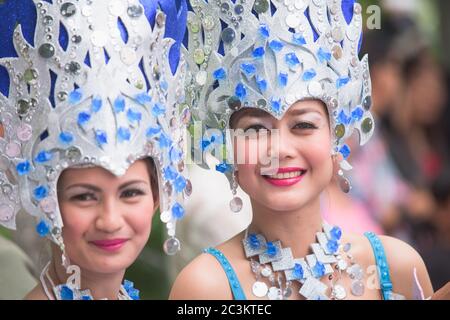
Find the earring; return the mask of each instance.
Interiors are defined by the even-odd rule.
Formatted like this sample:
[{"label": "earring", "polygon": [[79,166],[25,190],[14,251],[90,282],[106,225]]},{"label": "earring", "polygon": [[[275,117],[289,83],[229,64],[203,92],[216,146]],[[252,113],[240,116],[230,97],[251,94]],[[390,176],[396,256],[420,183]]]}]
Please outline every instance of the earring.
[{"label": "earring", "polygon": [[237,172],[234,168],[233,171],[231,175],[231,190],[233,195],[233,199],[230,201],[229,205],[232,212],[237,213],[241,211],[243,206],[243,202],[241,198],[237,196],[237,188],[238,186],[236,180],[236,172]]},{"label": "earring", "polygon": [[350,181],[345,177],[343,171],[340,169],[338,172],[338,181],[340,189],[345,193],[349,193],[349,192],[352,188]]}]

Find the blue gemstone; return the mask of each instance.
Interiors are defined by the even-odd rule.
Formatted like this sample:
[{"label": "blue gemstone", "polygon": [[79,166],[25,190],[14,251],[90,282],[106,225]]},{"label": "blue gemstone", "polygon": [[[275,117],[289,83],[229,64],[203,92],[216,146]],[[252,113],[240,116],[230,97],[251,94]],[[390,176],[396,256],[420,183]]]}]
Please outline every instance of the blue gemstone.
[{"label": "blue gemstone", "polygon": [[107,133],[105,131],[101,130],[96,130],[95,133],[95,138],[97,142],[100,146],[108,143],[107,137]]},{"label": "blue gemstone", "polygon": [[91,104],[91,111],[95,113],[96,113],[101,110],[102,104],[102,99],[99,97],[94,97]]},{"label": "blue gemstone", "polygon": [[336,85],[337,89],[339,89],[347,84],[350,80],[350,78],[345,76],[343,77],[341,77],[336,80]]},{"label": "blue gemstone", "polygon": [[69,132],[61,132],[59,136],[59,140],[64,144],[68,144],[72,143],[74,139],[73,135]]},{"label": "blue gemstone", "polygon": [[317,56],[321,64],[322,63],[326,61],[328,61],[327,62],[331,60],[331,52],[328,51],[322,48],[319,48],[318,53],[317,51]]},{"label": "blue gemstone", "polygon": [[159,117],[157,116],[164,115],[166,111],[166,110],[165,106],[160,103],[155,103],[152,108],[152,115],[155,117]]},{"label": "blue gemstone", "polygon": [[92,300],[92,298],[90,296],[86,295],[85,295],[81,297],[81,300]]},{"label": "blue gemstone", "polygon": [[268,38],[270,36],[270,32],[269,27],[265,24],[260,24],[259,28],[259,32],[263,38]]},{"label": "blue gemstone", "polygon": [[129,295],[131,299],[136,300],[140,300],[140,293],[138,289],[134,288],[131,289],[127,292]]},{"label": "blue gemstone", "polygon": [[309,81],[316,77],[317,74],[315,70],[311,68],[312,69],[305,70],[303,74],[303,78],[302,76],[303,81]]},{"label": "blue gemstone", "polygon": [[25,162],[18,163],[16,167],[16,169],[18,173],[19,176],[21,176],[25,175],[29,173],[31,169],[30,162],[28,161],[23,161]]},{"label": "blue gemstone", "polygon": [[331,238],[336,241],[340,239],[342,235],[342,231],[339,227],[335,226],[330,230],[330,232]]},{"label": "blue gemstone", "polygon": [[216,80],[222,80],[226,79],[227,74],[226,73],[225,69],[224,68],[220,68],[216,70],[213,73],[213,78]]},{"label": "blue gemstone", "polygon": [[272,243],[274,242],[267,242],[267,245],[266,252],[269,256],[273,257],[277,254],[278,250],[278,248]]},{"label": "blue gemstone", "polygon": [[316,278],[320,278],[324,276],[325,274],[325,268],[324,264],[322,264],[318,260],[312,269],[313,273]]},{"label": "blue gemstone", "polygon": [[130,122],[140,122],[142,118],[142,114],[139,112],[135,112],[134,110],[130,109],[127,112],[127,117]]},{"label": "blue gemstone", "polygon": [[131,133],[129,129],[124,127],[119,127],[117,131],[117,138],[119,142],[129,141],[131,137]]},{"label": "blue gemstone", "polygon": [[272,98],[270,102],[272,110],[276,112],[277,113],[279,113],[281,109],[281,99],[273,97]]},{"label": "blue gemstone", "polygon": [[74,295],[73,291],[68,287],[69,286],[63,285],[60,290],[60,295],[62,300],[72,300],[74,299]]},{"label": "blue gemstone", "polygon": [[182,157],[182,152],[178,148],[172,147],[170,150],[169,154],[171,162],[178,162]]},{"label": "blue gemstone", "polygon": [[91,116],[89,113],[85,112],[80,112],[78,115],[78,122],[77,122],[79,126],[82,126],[90,120]]},{"label": "blue gemstone", "polygon": [[82,97],[82,90],[79,88],[78,88],[69,93],[69,100],[68,98],[69,103],[73,105],[79,103],[81,101]]},{"label": "blue gemstone", "polygon": [[283,43],[277,40],[272,40],[271,42],[270,40],[269,47],[275,52],[280,52],[283,48],[284,47]]},{"label": "blue gemstone", "polygon": [[327,243],[327,248],[330,253],[335,254],[333,253],[337,252],[339,245],[337,241],[333,240],[329,240]]},{"label": "blue gemstone", "polygon": [[255,74],[256,70],[256,69],[255,65],[248,63],[242,63],[241,66],[241,70],[245,73],[247,77],[250,77]]},{"label": "blue gemstone", "polygon": [[33,190],[33,192],[34,198],[39,201],[47,197],[48,195],[48,191],[47,187],[41,185],[37,187]]},{"label": "blue gemstone", "polygon": [[260,240],[258,238],[256,234],[250,234],[249,237],[249,243],[251,248],[255,250],[259,249],[261,244],[260,245]]},{"label": "blue gemstone", "polygon": [[358,107],[354,110],[353,111],[351,117],[356,121],[360,121],[362,119],[364,112],[362,108]]},{"label": "blue gemstone", "polygon": [[201,144],[200,146],[203,151],[212,143],[208,140],[203,140],[202,139]]},{"label": "blue gemstone", "polygon": [[36,232],[40,235],[38,236],[44,237],[49,233],[50,229],[49,225],[43,220],[42,220],[37,224],[36,228]]},{"label": "blue gemstone", "polygon": [[178,175],[174,182],[174,185],[176,192],[180,193],[181,192],[185,189],[186,185],[186,180],[182,175]]},{"label": "blue gemstone", "polygon": [[302,34],[298,33],[294,33],[296,34],[293,34],[292,39],[294,43],[294,44],[299,45],[305,45],[306,43],[306,41]]},{"label": "blue gemstone", "polygon": [[159,138],[159,146],[161,149],[168,148],[171,144],[172,142],[170,138],[163,132],[162,132]]},{"label": "blue gemstone", "polygon": [[146,134],[147,138],[150,138],[160,133],[161,132],[161,128],[158,124],[156,127],[149,127],[147,130]]},{"label": "blue gemstone", "polygon": [[304,271],[302,265],[298,263],[296,263],[294,267],[293,274],[293,275],[295,278],[296,279],[303,279],[304,275]]},{"label": "blue gemstone", "polygon": [[285,60],[287,64],[290,68],[294,68],[298,66],[300,64],[300,60],[298,58],[295,53],[292,52],[285,55]]},{"label": "blue gemstone", "polygon": [[53,153],[46,151],[42,151],[38,153],[34,160],[38,163],[44,163],[50,161],[53,157]]},{"label": "blue gemstone", "polygon": [[223,144],[223,136],[222,134],[218,134],[214,133],[211,137],[210,139],[211,143],[219,144]]},{"label": "blue gemstone", "polygon": [[265,49],[263,47],[259,47],[254,49],[252,54],[254,58],[261,58],[263,57],[265,53]]},{"label": "blue gemstone", "polygon": [[163,169],[164,178],[169,181],[172,181],[176,179],[178,175],[178,174],[174,167],[173,166],[169,166]]},{"label": "blue gemstone", "polygon": [[288,82],[288,74],[286,73],[279,73],[278,78],[278,83],[280,87],[286,87]]},{"label": "blue gemstone", "polygon": [[183,207],[178,203],[175,203],[172,208],[172,214],[175,219],[179,219],[183,218],[185,211]]},{"label": "blue gemstone", "polygon": [[123,285],[124,289],[127,291],[133,288],[134,287],[134,283],[130,281],[125,279]]},{"label": "blue gemstone", "polygon": [[160,81],[160,87],[165,91],[167,91],[168,87],[168,85],[167,81]]},{"label": "blue gemstone", "polygon": [[144,92],[144,93],[137,94],[135,98],[137,102],[143,105],[152,101],[152,98],[148,94]]},{"label": "blue gemstone", "polygon": [[338,151],[343,155],[344,159],[347,159],[350,154],[350,149],[348,145],[345,145]]},{"label": "blue gemstone", "polygon": [[125,100],[123,96],[120,96],[116,98],[114,102],[114,112],[117,113],[123,112],[125,109]]},{"label": "blue gemstone", "polygon": [[350,124],[351,120],[351,118],[347,116],[343,110],[342,109],[338,116],[338,122],[342,123],[342,124],[346,125]]},{"label": "blue gemstone", "polygon": [[238,83],[235,89],[235,94],[238,98],[242,100],[246,97],[247,93],[245,86],[241,83]]},{"label": "blue gemstone", "polygon": [[259,89],[261,92],[265,92],[267,89],[267,81],[265,79],[261,78],[257,78],[257,84],[259,88]]},{"label": "blue gemstone", "polygon": [[217,165],[216,166],[216,171],[223,173],[229,172],[231,169],[231,165],[230,165],[226,163],[221,163]]}]

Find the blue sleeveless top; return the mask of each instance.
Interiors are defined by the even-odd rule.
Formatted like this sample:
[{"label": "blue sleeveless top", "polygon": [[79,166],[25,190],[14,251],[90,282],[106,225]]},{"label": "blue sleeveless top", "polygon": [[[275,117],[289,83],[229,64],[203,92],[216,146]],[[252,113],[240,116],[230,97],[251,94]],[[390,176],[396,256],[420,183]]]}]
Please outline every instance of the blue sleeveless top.
[{"label": "blue sleeveless top", "polygon": [[[372,232],[366,232],[365,234],[371,245],[374,253],[380,284],[383,300],[390,300],[392,292],[392,283],[390,277],[389,268],[383,246],[379,238]],[[209,248],[204,250],[204,252],[213,255],[218,260],[225,272],[228,279],[233,296],[235,300],[246,300],[246,297],[237,276],[227,258],[218,250],[214,248]]]}]

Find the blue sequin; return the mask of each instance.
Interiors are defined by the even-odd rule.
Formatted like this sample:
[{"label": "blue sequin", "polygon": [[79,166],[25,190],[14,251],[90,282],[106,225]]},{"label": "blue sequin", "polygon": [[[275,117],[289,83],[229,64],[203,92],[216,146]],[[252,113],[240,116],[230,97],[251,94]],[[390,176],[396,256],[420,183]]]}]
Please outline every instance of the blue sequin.
[{"label": "blue sequin", "polygon": [[315,70],[311,68],[312,69],[305,70],[303,74],[303,78],[302,76],[303,81],[309,81],[316,77],[317,74]]},{"label": "blue sequin", "polygon": [[74,294],[72,290],[68,286],[64,285],[63,285],[60,290],[61,301],[62,300],[73,300],[74,298]]},{"label": "blue sequin", "polygon": [[183,207],[178,203],[175,203],[172,208],[172,214],[175,219],[179,219],[183,218],[185,211]]},{"label": "blue sequin", "polygon": [[97,113],[101,108],[103,103],[101,98],[99,97],[94,97],[91,104],[91,111],[95,113]]},{"label": "blue sequin", "polygon": [[254,49],[252,54],[254,58],[262,58],[265,54],[265,49],[263,47],[259,47]]},{"label": "blue sequin", "polygon": [[67,132],[61,132],[59,135],[59,141],[64,144],[69,144],[73,142],[74,138],[72,134],[73,133]]},{"label": "blue sequin", "polygon": [[281,109],[281,99],[273,97],[272,98],[270,102],[272,110],[276,112],[277,113],[279,113]]},{"label": "blue sequin", "polygon": [[130,281],[125,279],[123,283],[123,286],[126,291],[127,291],[133,288],[134,287],[134,283]]},{"label": "blue sequin", "polygon": [[137,102],[143,105],[152,101],[152,100],[151,96],[144,92],[144,93],[137,94],[135,98]]},{"label": "blue sequin", "polygon": [[358,107],[356,109],[352,111],[352,119],[354,119],[356,121],[360,121],[362,119],[364,112],[362,108]]},{"label": "blue sequin", "polygon": [[200,142],[200,146],[203,151],[209,146],[211,145],[211,142],[208,140],[203,140]]},{"label": "blue sequin", "polygon": [[351,117],[347,116],[346,114],[342,109],[341,112],[339,114],[337,119],[339,123],[341,123],[345,125],[346,125],[350,124],[351,120]]},{"label": "blue sequin", "polygon": [[222,80],[226,79],[227,74],[226,73],[225,69],[224,68],[220,68],[216,70],[213,73],[213,78],[216,80]]},{"label": "blue sequin", "polygon": [[225,173],[231,171],[231,165],[230,165],[226,163],[221,163],[215,166],[216,170],[217,171],[223,173]]},{"label": "blue sequin", "polygon": [[260,24],[259,28],[259,32],[262,37],[264,38],[268,38],[270,36],[270,32],[269,27],[265,24]]},{"label": "blue sequin", "polygon": [[127,117],[130,122],[140,122],[142,118],[142,114],[139,112],[135,112],[134,110],[130,109],[127,112]]},{"label": "blue sequin", "polygon": [[350,153],[351,152],[349,146],[347,145],[345,145],[338,151],[343,155],[344,159],[347,159],[349,157]]},{"label": "blue sequin", "polygon": [[40,237],[44,237],[49,233],[50,229],[49,225],[43,220],[40,220],[36,227],[36,231],[39,235]]},{"label": "blue sequin", "polygon": [[331,60],[331,52],[328,51],[322,48],[319,48],[318,53],[317,51],[317,56],[320,62],[320,63],[327,62]]},{"label": "blue sequin", "polygon": [[125,100],[123,96],[120,96],[116,98],[113,105],[114,105],[114,112],[117,113],[123,112],[125,109]]},{"label": "blue sequin", "polygon": [[245,86],[241,83],[238,83],[235,89],[235,94],[238,98],[242,100],[246,97],[247,93]]},{"label": "blue sequin", "polygon": [[278,83],[280,87],[286,87],[288,82],[288,74],[286,73],[279,73],[278,78]]},{"label": "blue sequin", "polygon": [[312,267],[313,274],[316,278],[320,278],[324,276],[325,274],[325,265],[317,261],[313,268]]},{"label": "blue sequin", "polygon": [[165,91],[167,91],[168,87],[168,85],[167,81],[163,80],[164,81],[160,81],[160,87]]},{"label": "blue sequin", "polygon": [[338,226],[334,226],[330,231],[330,235],[332,239],[336,241],[340,240],[342,235],[342,231]]},{"label": "blue sequin", "polygon": [[95,138],[97,142],[100,146],[108,143],[107,137],[107,133],[105,131],[101,130],[96,130],[95,133]]},{"label": "blue sequin", "polygon": [[42,200],[48,196],[48,191],[47,187],[41,185],[37,187],[33,190],[33,195],[35,199],[39,201]]},{"label": "blue sequin", "polygon": [[140,300],[140,294],[139,290],[135,288],[132,288],[128,291],[127,292],[131,299],[136,300]]},{"label": "blue sequin", "polygon": [[258,77],[256,81],[260,91],[263,92],[265,92],[267,89],[267,82],[264,78],[260,78]]},{"label": "blue sequin", "polygon": [[294,68],[298,66],[300,64],[300,60],[298,58],[295,53],[292,52],[285,55],[285,61],[290,68]]},{"label": "blue sequin", "polygon": [[292,39],[294,43],[294,44],[299,45],[305,45],[306,43],[306,41],[302,34],[298,33],[294,33],[296,34],[293,34]]},{"label": "blue sequin", "polygon": [[270,40],[269,47],[275,52],[280,52],[283,48],[284,47],[283,43],[277,40],[272,40],[271,42]]},{"label": "blue sequin", "polygon": [[74,105],[80,102],[82,98],[82,90],[79,88],[78,88],[69,93],[69,95],[68,100],[70,104]]},{"label": "blue sequin", "polygon": [[160,133],[161,132],[161,128],[158,124],[156,127],[150,127],[147,129],[146,136],[148,138],[150,138]]},{"label": "blue sequin", "polygon": [[294,269],[293,271],[293,275],[295,278],[296,279],[303,279],[304,275],[304,271],[302,265],[298,263],[295,263]]},{"label": "blue sequin", "polygon": [[256,66],[250,63],[242,63],[240,67],[243,72],[245,73],[247,77],[250,77],[255,74],[256,70]]},{"label": "blue sequin", "polygon": [[131,137],[131,133],[129,129],[124,127],[119,127],[117,131],[117,136],[118,142],[120,142],[129,141]]},{"label": "blue sequin", "polygon": [[81,112],[78,114],[78,118],[77,122],[79,126],[83,126],[85,124],[90,120],[91,116],[89,113],[85,112]]},{"label": "blue sequin", "polygon": [[248,241],[249,240],[250,247],[254,250],[255,250],[259,249],[261,245],[260,241],[257,236],[256,234],[251,234],[250,233]]},{"label": "blue sequin", "polygon": [[172,147],[170,150],[169,154],[171,162],[177,162],[181,160],[182,156],[182,151],[175,147]]},{"label": "blue sequin", "polygon": [[333,254],[337,252],[339,245],[337,241],[333,240],[329,240],[326,245],[329,252]]},{"label": "blue sequin", "polygon": [[278,248],[272,243],[274,242],[267,242],[267,246],[266,251],[267,255],[271,256],[272,257],[276,256],[278,251]]},{"label": "blue sequin", "polygon": [[159,146],[161,149],[168,148],[171,144],[172,142],[170,138],[163,132],[161,132],[159,139]]},{"label": "blue sequin", "polygon": [[173,166],[169,166],[163,169],[163,173],[165,180],[171,181],[175,180],[178,175],[178,174],[174,167]]},{"label": "blue sequin", "polygon": [[349,83],[350,79],[350,78],[345,76],[343,77],[339,77],[336,81],[336,88],[339,89],[344,86],[348,83]]},{"label": "blue sequin", "polygon": [[35,158],[35,162],[40,163],[44,163],[50,161],[53,157],[53,153],[44,150],[44,151],[39,152]]},{"label": "blue sequin", "polygon": [[183,191],[186,186],[186,180],[182,175],[178,175],[174,182],[175,191],[179,193]]},{"label": "blue sequin", "polygon": [[157,116],[164,115],[166,111],[166,110],[165,106],[160,103],[155,103],[152,108],[152,115],[155,117],[159,117]]},{"label": "blue sequin", "polygon": [[86,295],[85,295],[81,297],[81,300],[92,300],[92,298],[90,296]]},{"label": "blue sequin", "polygon": [[31,169],[31,166],[29,161],[24,161],[17,164],[16,169],[18,173],[19,176],[23,176],[29,173]]}]

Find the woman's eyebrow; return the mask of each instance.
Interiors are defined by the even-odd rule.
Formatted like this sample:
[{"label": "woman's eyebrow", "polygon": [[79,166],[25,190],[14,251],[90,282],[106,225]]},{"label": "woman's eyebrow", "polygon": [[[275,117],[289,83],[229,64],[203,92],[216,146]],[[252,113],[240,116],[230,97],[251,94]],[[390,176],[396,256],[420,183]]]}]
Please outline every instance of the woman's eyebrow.
[{"label": "woman's eyebrow", "polygon": [[320,111],[314,108],[303,108],[299,109],[295,109],[288,111],[289,113],[290,114],[294,116],[296,115],[300,115],[308,113],[316,113],[323,116],[323,113]]},{"label": "woman's eyebrow", "polygon": [[75,184],[68,186],[70,187],[65,188],[65,191],[78,187],[83,188],[89,189],[93,191],[97,192],[101,191],[101,189],[93,185],[80,183],[81,184]]},{"label": "woman's eyebrow", "polygon": [[148,182],[143,180],[131,180],[133,181],[129,181],[121,185],[120,184],[119,190],[121,190],[133,184],[139,183],[148,185]]}]

